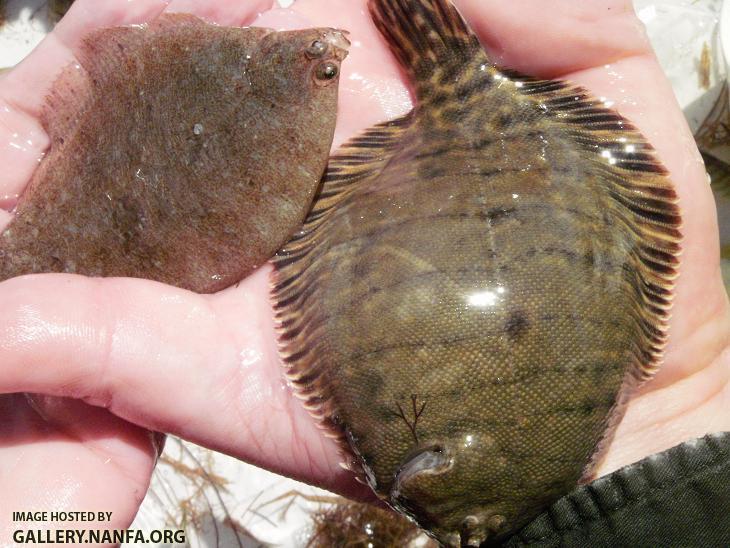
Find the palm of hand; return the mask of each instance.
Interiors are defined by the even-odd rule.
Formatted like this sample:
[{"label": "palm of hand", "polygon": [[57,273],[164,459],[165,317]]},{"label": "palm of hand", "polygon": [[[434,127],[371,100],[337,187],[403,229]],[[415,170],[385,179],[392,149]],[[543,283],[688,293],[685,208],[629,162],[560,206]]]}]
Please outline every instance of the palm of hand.
[{"label": "palm of hand", "polygon": [[[0,515],[12,515],[8,504],[57,509],[103,508],[114,511],[114,527],[129,525],[147,488],[158,446],[148,430],[169,432],[264,467],[349,495],[366,494],[338,465],[339,457],[332,441],[325,439],[283,381],[277,354],[268,290],[268,266],[234,287],[212,296],[200,296],[149,281],[46,275],[18,278],[0,284],[1,393],[29,392],[67,398],[4,396],[0,401],[2,451],[0,455],[0,483],[11,496],[0,500]],[[543,7],[537,0],[510,2],[463,0],[456,2],[500,64],[543,77],[571,79],[610,99],[653,143],[677,185],[684,217],[684,251],[665,366],[632,402],[599,473],[604,473],[703,433],[730,429],[727,408],[730,356],[726,351],[730,330],[727,301],[719,273],[719,253],[713,200],[697,150],[628,0],[592,0],[580,3],[558,0],[538,19],[525,16]],[[240,25],[250,22],[256,12],[270,8],[271,0],[251,0],[241,6],[214,0],[199,2],[148,0],[131,3],[78,1],[67,17],[26,62],[0,81],[0,141],[17,144],[0,150],[0,164],[10,166],[0,181],[0,196],[21,193],[47,143],[37,119],[45,92],[61,67],[72,60],[81,36],[94,28],[147,21],[166,10],[189,11],[221,24]],[[270,26],[330,26],[348,29],[356,42],[343,68],[339,119],[335,146],[358,130],[406,111],[410,104],[399,72],[368,18],[364,1],[298,0],[292,12],[267,13],[258,24]],[[11,215],[0,209],[0,229]]]}]

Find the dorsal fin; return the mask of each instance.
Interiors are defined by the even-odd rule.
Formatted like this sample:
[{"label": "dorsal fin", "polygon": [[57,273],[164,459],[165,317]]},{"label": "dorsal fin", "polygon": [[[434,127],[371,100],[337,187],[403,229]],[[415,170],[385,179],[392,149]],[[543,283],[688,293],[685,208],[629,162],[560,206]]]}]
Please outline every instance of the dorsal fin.
[{"label": "dorsal fin", "polygon": [[479,55],[486,62],[487,58],[478,40],[454,6],[443,0],[370,0],[369,7],[373,21],[380,32],[388,41],[391,49],[401,65],[415,81],[426,81],[433,78],[437,69],[443,67],[459,69],[466,61]]},{"label": "dorsal fin", "polygon": [[666,341],[674,283],[677,276],[681,241],[681,217],[677,196],[667,171],[657,157],[654,149],[638,131],[632,123],[607,105],[604,100],[594,98],[589,91],[568,81],[543,80],[527,76],[515,71],[500,70],[501,77],[517,86],[520,93],[536,103],[544,111],[566,126],[573,140],[586,156],[595,160],[603,174],[610,196],[624,213],[620,221],[627,225],[636,238],[636,246],[633,254],[634,270],[637,274],[637,326],[644,340],[640,348],[636,349],[636,362],[631,371],[636,380],[645,380],[652,377],[660,365]]},{"label": "dorsal fin", "polygon": [[630,121],[611,108],[607,100],[594,97],[590,91],[569,81],[538,79],[510,69],[495,69],[492,74],[503,86],[514,85],[516,92],[535,103],[537,107],[563,125],[583,155],[597,163],[609,194],[616,205],[616,222],[628,228],[635,240],[627,270],[636,274],[631,279],[635,295],[634,320],[640,342],[631,348],[632,357],[629,372],[617,394],[617,398],[590,461],[586,466],[581,482],[592,481],[596,469],[603,459],[637,385],[653,377],[661,365],[668,334],[668,326],[681,250],[681,213],[676,192],[665,168],[651,145]]},{"label": "dorsal fin", "polygon": [[95,98],[93,88],[110,73],[109,67],[115,67],[113,72],[125,70],[124,62],[125,50],[149,38],[156,33],[178,28],[182,25],[192,26],[205,24],[202,20],[189,14],[164,14],[147,24],[97,29],[83,39],[78,56],[78,63],[71,63],[61,71],[45,101],[41,114],[41,121],[51,140],[52,145],[59,146],[63,144],[74,130],[78,121],[90,103]]},{"label": "dorsal fin", "polygon": [[76,126],[79,119],[88,106],[92,96],[86,71],[77,63],[71,63],[64,68],[57,78],[51,90],[45,99],[40,118],[43,126],[51,141],[51,147],[60,147],[67,141],[70,134]]},{"label": "dorsal fin", "polygon": [[[157,36],[171,32],[180,33],[183,28],[188,27],[193,28],[206,25],[204,21],[190,14],[173,14],[163,14],[148,23],[141,25],[133,25],[101,29],[92,33],[83,40],[79,57],[80,63],[87,71],[92,79],[100,79],[107,75],[113,75],[118,71],[123,71],[125,67],[124,60],[131,55],[135,55]],[[109,71],[110,66],[116,70]]]}]

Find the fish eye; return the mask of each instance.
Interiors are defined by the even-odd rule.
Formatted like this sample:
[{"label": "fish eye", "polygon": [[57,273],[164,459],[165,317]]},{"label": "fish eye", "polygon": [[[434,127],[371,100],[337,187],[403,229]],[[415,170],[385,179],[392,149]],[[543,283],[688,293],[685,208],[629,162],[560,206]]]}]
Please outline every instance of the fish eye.
[{"label": "fish eye", "polygon": [[339,72],[338,66],[331,62],[326,62],[318,65],[315,70],[315,75],[316,79],[324,82],[334,80],[338,76]]},{"label": "fish eye", "polygon": [[317,58],[322,57],[326,53],[327,49],[327,45],[324,41],[316,40],[306,48],[305,53],[309,58]]}]

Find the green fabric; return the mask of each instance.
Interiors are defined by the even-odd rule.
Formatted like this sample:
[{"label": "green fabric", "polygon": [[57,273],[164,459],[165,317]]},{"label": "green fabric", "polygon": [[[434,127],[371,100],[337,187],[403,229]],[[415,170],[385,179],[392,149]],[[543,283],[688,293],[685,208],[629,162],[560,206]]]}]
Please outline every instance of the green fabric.
[{"label": "green fabric", "polygon": [[683,444],[630,465],[575,490],[555,503],[545,512],[502,545],[506,547],[706,547],[730,547],[730,433],[709,435]]}]

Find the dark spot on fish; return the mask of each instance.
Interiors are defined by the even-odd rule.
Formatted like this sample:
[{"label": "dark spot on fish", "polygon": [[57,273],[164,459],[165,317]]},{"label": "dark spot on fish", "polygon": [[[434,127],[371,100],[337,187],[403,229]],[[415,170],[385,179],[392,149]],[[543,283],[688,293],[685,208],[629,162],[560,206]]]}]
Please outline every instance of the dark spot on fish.
[{"label": "dark spot on fish", "polygon": [[495,128],[498,130],[503,130],[508,128],[513,125],[514,121],[513,115],[510,111],[506,110],[502,110],[495,116],[494,121]]},{"label": "dark spot on fish", "polygon": [[434,90],[434,91],[427,100],[432,107],[437,108],[442,106],[448,102],[450,102],[451,98],[449,95],[438,90]]},{"label": "dark spot on fish", "polygon": [[[595,268],[599,264],[596,258],[596,254],[592,248],[589,248],[583,256],[583,260],[587,267],[591,268]],[[601,270],[605,270],[605,264],[601,264]]]},{"label": "dark spot on fish", "polygon": [[516,310],[511,312],[504,326],[506,334],[511,341],[517,341],[526,334],[530,327],[530,323],[527,314],[524,310]]},{"label": "dark spot on fish", "polygon": [[438,81],[439,84],[443,86],[447,86],[451,84],[454,84],[463,70],[463,67],[457,63],[451,63],[441,67],[441,72]]},{"label": "dark spot on fish", "polygon": [[359,261],[355,260],[353,266],[353,270],[352,270],[354,278],[361,278],[367,275],[371,269],[370,268],[370,264],[366,261]]},{"label": "dark spot on fish", "polygon": [[485,73],[478,73],[467,81],[458,85],[455,91],[455,95],[459,101],[463,102],[469,99],[472,95],[480,93],[483,90],[490,85],[490,77]]},{"label": "dark spot on fish", "polygon": [[509,219],[517,210],[513,207],[498,207],[489,210],[485,212],[480,217],[489,221],[493,225]]}]

